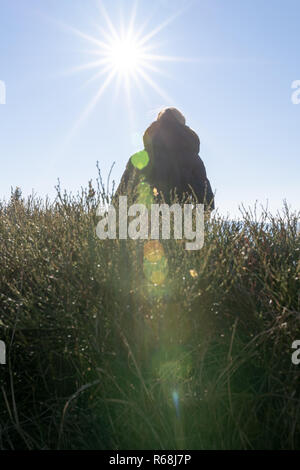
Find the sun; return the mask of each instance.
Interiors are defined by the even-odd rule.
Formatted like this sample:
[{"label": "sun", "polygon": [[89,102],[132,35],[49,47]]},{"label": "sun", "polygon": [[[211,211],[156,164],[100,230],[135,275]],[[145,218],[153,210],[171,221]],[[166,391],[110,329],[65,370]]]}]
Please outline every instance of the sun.
[{"label": "sun", "polygon": [[[94,48],[87,52],[95,57],[93,61],[73,68],[71,72],[79,72],[89,69],[94,71],[87,81],[86,85],[93,81],[99,81],[99,88],[86,107],[75,126],[73,132],[89,115],[111,83],[115,81],[115,98],[123,88],[127,97],[129,112],[131,107],[131,89],[134,82],[134,90],[140,92],[143,98],[147,99],[146,87],[152,88],[163,100],[164,105],[174,104],[174,101],[152,76],[156,74],[168,76],[161,66],[167,62],[180,62],[193,61],[193,59],[156,54],[157,45],[153,43],[153,38],[170,23],[184,11],[181,9],[149,32],[145,32],[147,21],[142,25],[135,25],[137,2],[135,3],[127,26],[116,27],[113,23],[104,7],[102,2],[98,2],[101,13],[101,18],[105,20],[105,28],[98,23],[97,28],[99,35],[93,36],[72,27],[63,25],[70,30]],[[155,64],[159,62],[159,67]]]},{"label": "sun", "polygon": [[125,41],[117,40],[112,44],[110,49],[108,52],[108,60],[117,73],[126,74],[133,74],[137,72],[138,68],[142,64],[143,50],[136,41],[128,37]]}]

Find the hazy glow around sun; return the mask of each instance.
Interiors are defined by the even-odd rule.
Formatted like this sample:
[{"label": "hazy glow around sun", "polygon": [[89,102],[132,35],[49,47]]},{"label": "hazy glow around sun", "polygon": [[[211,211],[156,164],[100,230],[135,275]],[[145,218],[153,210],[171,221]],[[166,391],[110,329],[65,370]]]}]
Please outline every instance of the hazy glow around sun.
[{"label": "hazy glow around sun", "polygon": [[144,85],[149,86],[163,98],[165,106],[174,102],[152,77],[153,74],[166,75],[161,68],[156,66],[155,62],[163,63],[168,61],[179,62],[193,60],[179,57],[165,56],[152,53],[157,46],[151,40],[172,21],[183,12],[179,11],[149,32],[144,33],[145,25],[139,26],[135,25],[137,2],[134,7],[127,27],[116,28],[100,0],[99,5],[101,17],[105,19],[106,29],[98,25],[99,37],[91,36],[77,29],[71,27],[67,28],[94,47],[88,52],[96,57],[93,61],[74,68],[71,72],[78,72],[89,69],[94,70],[86,84],[99,79],[99,88],[95,95],[85,109],[75,127],[76,129],[82,121],[86,119],[110,84],[115,80],[115,97],[123,86],[128,102],[128,107],[130,108],[130,97],[132,82],[135,86],[135,90],[139,90],[145,99],[146,95]]}]

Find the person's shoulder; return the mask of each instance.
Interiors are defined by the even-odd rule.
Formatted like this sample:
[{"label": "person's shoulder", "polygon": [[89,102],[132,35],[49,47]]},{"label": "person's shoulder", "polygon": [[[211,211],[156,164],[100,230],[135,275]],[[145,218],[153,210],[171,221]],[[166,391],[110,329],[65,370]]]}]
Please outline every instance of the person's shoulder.
[{"label": "person's shoulder", "polygon": [[204,163],[202,159],[198,154],[194,160],[194,162],[192,171],[194,171],[198,178],[200,175],[201,179],[205,179],[207,177],[206,173],[206,169]]},{"label": "person's shoulder", "polygon": [[184,125],[179,127],[181,128],[177,130],[180,132],[178,132],[187,147],[190,154],[194,155],[198,155],[200,151],[200,140],[196,132],[188,126]]},{"label": "person's shoulder", "polygon": [[146,130],[143,136],[143,139],[145,147],[152,141],[154,136],[156,135],[160,128],[160,124],[159,121],[154,121]]},{"label": "person's shoulder", "polygon": [[200,145],[200,139],[197,133],[193,129],[188,126],[186,126],[190,134],[197,144],[199,147]]}]

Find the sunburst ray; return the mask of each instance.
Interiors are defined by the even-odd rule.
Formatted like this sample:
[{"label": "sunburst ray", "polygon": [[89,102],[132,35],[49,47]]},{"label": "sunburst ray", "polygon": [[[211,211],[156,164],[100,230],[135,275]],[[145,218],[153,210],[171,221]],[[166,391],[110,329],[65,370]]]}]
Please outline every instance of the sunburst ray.
[{"label": "sunburst ray", "polygon": [[86,53],[94,55],[95,60],[78,66],[71,69],[71,73],[97,69],[82,87],[85,87],[98,79],[103,81],[95,95],[90,101],[75,124],[70,135],[74,135],[74,133],[90,114],[111,82],[115,79],[115,87],[112,101],[116,101],[122,86],[127,105],[130,121],[133,119],[131,101],[132,95],[135,89],[142,95],[144,99],[149,100],[148,95],[145,91],[144,85],[155,91],[168,105],[174,102],[166,91],[153,79],[153,73],[171,78],[161,66],[155,65],[155,63],[180,62],[193,62],[197,59],[156,54],[157,46],[151,40],[183,13],[186,7],[176,12],[146,34],[144,31],[147,20],[139,30],[136,26],[138,1],[134,2],[127,27],[119,31],[112,21],[101,0],[97,0],[97,4],[102,18],[105,23],[105,28],[100,24],[95,24],[100,37],[94,37],[73,27],[66,27],[72,32],[89,44],[95,46]]}]

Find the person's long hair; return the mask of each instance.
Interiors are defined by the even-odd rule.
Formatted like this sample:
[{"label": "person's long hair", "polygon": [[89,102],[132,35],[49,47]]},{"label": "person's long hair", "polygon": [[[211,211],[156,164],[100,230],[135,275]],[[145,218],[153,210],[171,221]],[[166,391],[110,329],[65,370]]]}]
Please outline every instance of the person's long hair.
[{"label": "person's long hair", "polygon": [[155,182],[158,187],[159,191],[162,191],[167,199],[174,188],[179,196],[186,192],[191,192],[190,187],[194,183],[191,169],[195,166],[195,162],[198,157],[200,146],[200,142],[196,133],[186,125],[184,116],[176,108],[167,108],[160,112],[156,121],[151,124],[144,134],[144,145],[150,157],[150,164],[147,174],[150,183]]}]

